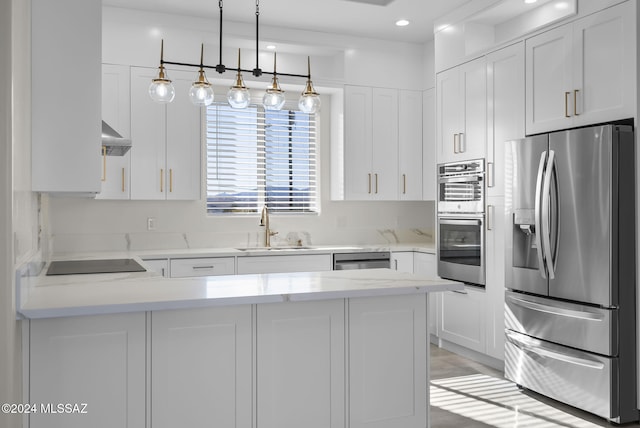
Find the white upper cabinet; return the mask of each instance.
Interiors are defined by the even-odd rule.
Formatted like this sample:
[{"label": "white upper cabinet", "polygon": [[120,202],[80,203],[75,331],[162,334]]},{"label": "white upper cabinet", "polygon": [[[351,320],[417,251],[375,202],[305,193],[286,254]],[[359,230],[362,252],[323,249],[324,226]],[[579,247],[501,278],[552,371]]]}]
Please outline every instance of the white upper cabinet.
[{"label": "white upper cabinet", "polygon": [[422,126],[423,114],[423,96],[421,91],[400,90],[399,95],[399,119],[398,136],[399,187],[398,192],[400,200],[423,200],[423,158],[422,154],[423,146]]},{"label": "white upper cabinet", "polygon": [[486,188],[488,196],[504,196],[504,160],[505,142],[524,137],[524,112],[525,108],[524,91],[524,43],[520,42],[487,55],[487,117]]},{"label": "white upper cabinet", "polygon": [[436,200],[436,177],[437,173],[436,168],[436,110],[435,89],[431,88],[423,92],[423,117],[422,121],[423,131],[422,163],[423,185],[422,183],[423,200]]},{"label": "white upper cabinet", "polygon": [[344,159],[345,199],[350,200],[422,200],[422,96],[420,91],[414,91],[354,86],[346,85],[345,90],[345,128]]},{"label": "white upper cabinet", "polygon": [[485,58],[483,57],[438,74],[436,91],[437,103],[437,159],[438,163],[466,160],[485,157],[486,133],[486,65]]},{"label": "white upper cabinet", "polygon": [[635,80],[636,71],[635,60],[635,2],[626,2],[533,37],[526,40],[526,133],[532,134],[633,117],[635,112],[634,104],[636,87]]},{"label": "white upper cabinet", "polygon": [[74,192],[95,194],[101,190],[100,172],[101,122],[101,37],[102,7],[100,0],[33,0],[31,4],[31,59],[32,99],[31,106],[32,140],[32,190],[42,192]]},{"label": "white upper cabinet", "polygon": [[[102,119],[125,138],[130,138],[130,126],[131,122],[130,107],[130,66],[103,64],[102,69]],[[107,156],[103,150],[102,155],[102,166],[101,191],[95,198],[100,199],[130,199],[130,167],[131,149],[124,156]]]},{"label": "white upper cabinet", "polygon": [[174,85],[176,92],[176,96],[173,102],[167,105],[156,103],[149,97],[148,88],[151,81],[158,74],[156,69],[131,67],[131,133],[132,137],[131,162],[131,199],[195,200],[200,198],[201,156],[201,111],[190,103],[187,94],[195,75],[189,72],[168,70],[168,74]]}]

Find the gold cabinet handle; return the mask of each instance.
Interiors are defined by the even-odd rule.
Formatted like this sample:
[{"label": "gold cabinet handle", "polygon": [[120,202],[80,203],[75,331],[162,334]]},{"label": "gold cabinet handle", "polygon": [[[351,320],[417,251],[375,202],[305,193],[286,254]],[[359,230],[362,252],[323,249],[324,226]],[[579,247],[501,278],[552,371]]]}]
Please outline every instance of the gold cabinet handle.
[{"label": "gold cabinet handle", "polygon": [[458,136],[458,141],[459,153],[465,153],[466,151],[466,147],[465,134],[463,133],[459,133]]},{"label": "gold cabinet handle", "polygon": [[106,181],[106,152],[107,150],[105,146],[102,147],[103,166],[103,171],[101,179],[102,182]]},{"label": "gold cabinet handle", "polygon": [[161,168],[160,171],[160,192],[163,193],[164,191],[164,169]]},{"label": "gold cabinet handle", "polygon": [[375,194],[378,194],[378,174],[376,173],[374,174],[375,178]]},{"label": "gold cabinet handle", "polygon": [[368,173],[368,194],[371,194],[372,192],[372,174],[370,173]]},{"label": "gold cabinet handle", "polygon": [[567,118],[572,117],[569,115],[568,108],[568,98],[570,94],[570,92],[565,92],[565,117]]},{"label": "gold cabinet handle", "polygon": [[453,140],[454,152],[455,154],[460,153],[459,144],[459,134],[454,134]]},{"label": "gold cabinet handle", "polygon": [[403,194],[406,194],[407,188],[406,174],[402,174],[403,180]]},{"label": "gold cabinet handle", "polygon": [[121,189],[124,194],[125,190],[125,169],[123,166],[121,176],[121,181],[122,185]]},{"label": "gold cabinet handle", "polygon": [[580,114],[577,111],[577,95],[579,91],[577,88],[575,91],[574,89],[574,115],[577,116]]},{"label": "gold cabinet handle", "polygon": [[173,190],[173,173],[171,168],[169,171],[169,192],[172,192]]}]

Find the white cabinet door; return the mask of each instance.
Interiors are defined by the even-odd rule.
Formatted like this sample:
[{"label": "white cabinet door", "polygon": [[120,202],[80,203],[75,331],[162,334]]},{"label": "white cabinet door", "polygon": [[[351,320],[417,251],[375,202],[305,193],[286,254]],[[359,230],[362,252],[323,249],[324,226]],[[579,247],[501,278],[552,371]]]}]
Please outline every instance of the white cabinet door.
[{"label": "white cabinet door", "polygon": [[377,200],[398,200],[398,91],[394,89],[373,88],[372,95],[372,163],[373,182],[372,199]]},{"label": "white cabinet door", "polygon": [[345,195],[346,200],[364,200],[371,199],[372,191],[372,174],[371,170],[372,154],[372,88],[346,85],[344,91],[344,101],[345,105],[344,118],[344,161]]},{"label": "white cabinet door", "polygon": [[40,412],[30,415],[30,428],[81,428],[144,427],[146,418],[146,378],[145,313],[131,313],[125,314],[32,320],[30,331],[30,383],[28,403],[50,403],[55,406],[60,403],[86,405],[86,414],[48,414]]},{"label": "white cabinet door", "polygon": [[257,305],[257,419],[261,428],[341,428],[345,426],[345,302],[341,299],[336,300]]},{"label": "white cabinet door", "polygon": [[486,239],[485,247],[486,251],[486,321],[487,331],[486,344],[486,353],[491,356],[500,360],[504,360],[504,322],[505,256],[505,210],[503,197],[489,197],[487,201],[487,218],[485,235]]},{"label": "white cabinet door", "polygon": [[349,427],[354,428],[422,428],[427,426],[427,414],[428,398],[426,385],[428,385],[428,362],[426,321],[426,297],[420,295],[349,299],[349,319]]},{"label": "white cabinet door", "polygon": [[573,59],[573,91],[575,106],[573,126],[580,126],[633,117],[635,112],[636,88],[636,19],[635,2],[627,2],[576,21],[573,27],[574,46]]},{"label": "white cabinet door", "polygon": [[422,184],[423,194],[422,199],[425,200],[435,201],[437,189],[436,178],[437,174],[436,147],[436,108],[435,89],[433,88],[423,92],[423,147],[422,151],[423,185]]},{"label": "white cabinet door", "polygon": [[132,136],[131,163],[131,199],[175,199],[194,200],[200,198],[201,156],[201,118],[202,112],[188,101],[188,90],[194,78],[191,72],[168,70],[169,77],[173,80],[176,91],[176,96],[173,102],[167,105],[156,103],[148,96],[148,88],[151,81],[157,74],[157,69],[131,67],[131,132]]},{"label": "white cabinet door", "polygon": [[169,263],[169,259],[144,259],[144,262],[151,270],[160,274],[164,277],[170,277]]},{"label": "white cabinet door", "polygon": [[391,252],[391,268],[397,271],[401,272],[414,273],[414,259],[413,252]]},{"label": "white cabinet door", "polygon": [[200,200],[201,185],[200,180],[201,175],[202,129],[202,109],[193,105],[189,99],[188,92],[195,78],[193,72],[179,71],[171,71],[171,76],[176,92],[176,96],[173,102],[167,105],[166,142],[165,192],[167,200]]},{"label": "white cabinet door", "polygon": [[[130,66],[103,64],[102,69],[102,119],[125,138],[130,138],[130,126],[131,122],[130,109]],[[130,162],[131,152],[130,150],[123,156],[106,156],[103,151],[102,166],[101,191],[95,199],[130,199]]]},{"label": "white cabinet door", "polygon": [[532,134],[616,120],[631,118],[635,115],[636,71],[635,53],[636,43],[636,2],[626,2],[533,37],[526,40],[526,133]]},{"label": "white cabinet door", "polygon": [[212,426],[246,428],[252,427],[252,366],[252,322],[251,305],[169,311],[157,311],[152,313],[151,416],[154,428],[160,428]]},{"label": "white cabinet door", "polygon": [[31,15],[31,117],[31,185],[34,192],[63,192],[98,193],[101,188],[101,104],[101,39],[102,5],[100,0],[32,0],[30,9]]},{"label": "white cabinet door", "polygon": [[166,139],[166,105],[154,102],[150,97],[148,91],[151,80],[157,76],[157,69],[132,67],[131,72],[131,135],[132,139],[131,158],[131,199],[165,199]]},{"label": "white cabinet door", "polygon": [[526,64],[526,134],[532,134],[570,127],[569,117],[570,118],[572,87],[572,29],[571,25],[565,25],[525,40]]},{"label": "white cabinet door", "polygon": [[237,274],[281,273],[290,272],[307,272],[328,271],[332,269],[332,265],[331,254],[300,254],[296,255],[251,256],[238,257],[237,262]]},{"label": "white cabinet door", "polygon": [[399,186],[397,192],[400,200],[422,200],[423,194],[423,134],[423,94],[419,91],[400,90],[399,95],[399,117],[398,140]]},{"label": "white cabinet door", "polygon": [[437,127],[438,163],[484,158],[486,149],[486,60],[482,57],[441,73],[437,74]]},{"label": "white cabinet door", "polygon": [[485,330],[486,306],[485,292],[471,287],[465,287],[464,291],[457,292],[452,291],[441,293],[440,300],[438,327],[438,337],[448,341],[481,353],[485,353]]},{"label": "white cabinet door", "polygon": [[505,142],[524,137],[525,106],[524,93],[525,89],[524,68],[524,43],[520,42],[487,55],[487,131],[486,178],[486,191],[488,196],[495,196],[504,195],[504,162]]},{"label": "white cabinet door", "polygon": [[207,276],[230,275],[235,274],[235,257],[211,257],[207,258],[171,259],[171,278],[184,277],[198,277]]}]

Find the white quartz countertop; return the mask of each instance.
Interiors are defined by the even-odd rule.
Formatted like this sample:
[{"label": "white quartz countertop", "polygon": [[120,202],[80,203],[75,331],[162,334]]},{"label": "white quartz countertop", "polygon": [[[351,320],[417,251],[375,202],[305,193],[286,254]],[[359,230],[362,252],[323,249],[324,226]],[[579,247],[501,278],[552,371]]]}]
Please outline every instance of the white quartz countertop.
[{"label": "white quartz countertop", "polygon": [[368,269],[363,270],[270,274],[219,276],[190,278],[164,278],[147,272],[137,273],[70,275],[47,277],[43,275],[24,278],[22,302],[18,312],[26,318],[45,318],[84,315],[194,308],[211,306],[313,300],[375,296],[415,294],[452,290],[463,290],[463,283],[437,278],[399,272],[389,269]]}]

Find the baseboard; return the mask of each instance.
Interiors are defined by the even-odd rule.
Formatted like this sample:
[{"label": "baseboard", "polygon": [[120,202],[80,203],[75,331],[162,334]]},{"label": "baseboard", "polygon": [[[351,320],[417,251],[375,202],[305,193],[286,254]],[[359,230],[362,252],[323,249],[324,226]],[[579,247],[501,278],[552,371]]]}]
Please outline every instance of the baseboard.
[{"label": "baseboard", "polygon": [[445,340],[438,338],[432,335],[430,337],[430,342],[437,345],[441,348],[490,367],[500,371],[504,373],[504,361],[495,358]]}]

